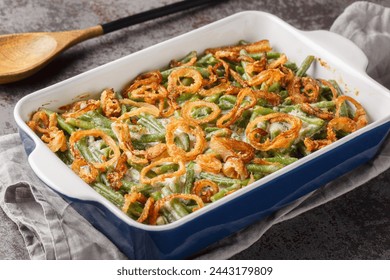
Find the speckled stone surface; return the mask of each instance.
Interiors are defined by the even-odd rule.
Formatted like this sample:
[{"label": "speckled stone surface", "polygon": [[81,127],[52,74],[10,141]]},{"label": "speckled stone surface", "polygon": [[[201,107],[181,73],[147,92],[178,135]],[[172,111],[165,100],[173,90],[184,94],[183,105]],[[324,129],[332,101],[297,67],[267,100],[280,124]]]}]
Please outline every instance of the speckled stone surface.
[{"label": "speckled stone surface", "polygon": [[[23,81],[8,85],[0,85],[0,135],[17,132],[12,114],[14,105],[22,97],[32,92],[144,48],[189,31],[240,11],[257,10],[273,13],[297,28],[307,30],[328,29],[339,14],[354,1],[310,0],[285,1],[279,0],[230,0],[206,9],[200,8],[155,20],[106,35],[83,43],[67,51],[36,75]],[[254,245],[233,257],[233,259],[390,259],[390,170],[389,170],[361,187],[339,198],[290,220],[274,226]],[[175,2],[171,0],[150,0],[146,1],[110,0],[81,1],[43,0],[30,1],[25,0],[0,0],[0,34],[42,31],[56,31],[85,28],[149,9]],[[14,223],[0,210],[0,259],[29,259],[22,239]],[[390,0],[370,1],[390,7]]]}]

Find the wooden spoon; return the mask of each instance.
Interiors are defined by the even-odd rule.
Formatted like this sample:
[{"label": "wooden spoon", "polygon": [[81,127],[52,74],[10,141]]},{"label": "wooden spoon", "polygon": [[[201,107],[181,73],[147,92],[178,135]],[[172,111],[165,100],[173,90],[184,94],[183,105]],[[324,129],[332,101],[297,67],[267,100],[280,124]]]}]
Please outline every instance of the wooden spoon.
[{"label": "wooden spoon", "polygon": [[217,2],[218,0],[186,0],[137,14],[110,22],[85,29],[59,32],[43,32],[0,35],[0,84],[4,84],[14,82],[30,76],[38,71],[65,50],[81,42],[116,30],[163,16],[198,6]]}]

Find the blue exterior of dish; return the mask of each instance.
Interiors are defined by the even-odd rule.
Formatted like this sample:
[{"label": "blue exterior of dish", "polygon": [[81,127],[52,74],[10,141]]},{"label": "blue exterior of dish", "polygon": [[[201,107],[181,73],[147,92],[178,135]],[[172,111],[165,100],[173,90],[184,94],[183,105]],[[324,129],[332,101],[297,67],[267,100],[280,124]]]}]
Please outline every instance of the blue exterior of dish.
[{"label": "blue exterior of dish", "polygon": [[[188,258],[213,243],[236,232],[253,223],[262,219],[304,195],[318,188],[373,158],[380,148],[387,136],[390,128],[390,121],[366,132],[335,148],[250,191],[182,224],[169,230],[153,231],[144,230],[129,225],[117,217],[101,204],[96,202],[80,200],[68,197],[64,197],[83,216],[100,231],[104,234],[126,255],[131,259],[179,259]],[[20,130],[22,139],[28,153],[32,151],[27,135]]]}]

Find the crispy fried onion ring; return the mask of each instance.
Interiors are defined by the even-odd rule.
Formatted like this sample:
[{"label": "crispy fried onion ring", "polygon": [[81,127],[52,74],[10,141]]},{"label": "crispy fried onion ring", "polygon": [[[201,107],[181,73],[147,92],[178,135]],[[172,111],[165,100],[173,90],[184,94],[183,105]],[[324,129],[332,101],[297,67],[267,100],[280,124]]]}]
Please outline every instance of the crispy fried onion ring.
[{"label": "crispy fried onion ring", "polygon": [[190,58],[187,62],[183,62],[179,61],[173,59],[169,64],[170,68],[172,68],[182,66],[190,66],[194,65],[197,60],[196,54],[195,56]]},{"label": "crispy fried onion ring", "polygon": [[64,132],[56,127],[51,127],[48,129],[48,133],[42,135],[41,139],[45,142],[46,142],[49,148],[52,152],[62,151],[63,152],[67,150],[67,145],[66,138]]},{"label": "crispy fried onion ring", "polygon": [[[258,150],[263,151],[268,151],[273,149],[284,148],[289,147],[293,140],[297,138],[302,125],[302,121],[298,118],[285,113],[272,113],[267,115],[257,117],[249,123],[247,127],[245,132],[247,138],[252,146]],[[270,123],[279,122],[285,122],[290,124],[292,126],[287,130],[282,132],[276,137],[271,141],[268,137],[264,143],[262,143],[257,139],[256,140],[256,135],[259,134],[259,130],[257,128],[257,124],[269,121]]]},{"label": "crispy fried onion ring", "polygon": [[241,61],[239,59],[240,54],[236,51],[224,50],[217,50],[214,54],[215,57],[219,59],[225,58],[231,61],[235,61],[237,62]]},{"label": "crispy fried onion ring", "polygon": [[[249,88],[243,88],[239,93],[235,104],[233,108],[227,113],[217,120],[216,126],[221,128],[228,127],[234,123],[242,114],[244,111],[249,109],[255,106],[257,101],[253,90]],[[246,97],[250,98],[249,99],[249,103],[242,105],[242,104]]]},{"label": "crispy fried onion ring", "polygon": [[250,144],[231,138],[219,137],[213,136],[210,141],[210,148],[216,153],[220,155],[223,161],[227,161],[228,158],[232,157],[236,157],[242,159],[244,163],[248,163],[252,160],[254,156],[255,150]]},{"label": "crispy fried onion ring", "polygon": [[[318,100],[319,92],[320,92],[318,83],[315,79],[308,77],[304,77],[302,78],[298,77],[294,77],[289,83],[287,87],[288,94],[290,95],[291,99],[295,104],[308,103],[312,103],[317,101]],[[301,91],[302,86],[303,87],[303,91]]]},{"label": "crispy fried onion ring", "polygon": [[287,56],[285,54],[281,54],[279,58],[275,59],[275,60],[268,64],[267,68],[270,69],[274,69],[279,67],[283,65],[287,62]]},{"label": "crispy fried onion ring", "polygon": [[140,165],[147,164],[149,159],[145,158],[146,151],[135,151],[132,145],[130,131],[129,127],[127,124],[119,122],[113,122],[111,126],[112,130],[116,136],[118,140],[120,149],[123,150],[126,155],[128,160],[136,164],[142,164]]},{"label": "crispy fried onion ring", "polygon": [[329,81],[321,79],[318,80],[324,85],[330,88],[330,89],[332,93],[332,100],[334,100],[338,97],[338,93],[336,89],[334,87]]},{"label": "crispy fried onion ring", "polygon": [[102,93],[101,95],[100,102],[101,107],[104,115],[108,117],[116,117],[120,115],[121,113],[121,107],[119,101],[115,96],[115,93],[113,89],[105,89]]},{"label": "crispy fried onion ring", "polygon": [[366,113],[364,109],[360,103],[351,97],[347,96],[341,96],[336,99],[336,117],[340,117],[340,109],[343,102],[348,101],[352,103],[355,107],[356,108],[353,119],[356,123],[357,127],[355,128],[359,129],[367,125],[368,122],[367,119]]},{"label": "crispy fried onion ring", "polygon": [[250,63],[246,64],[245,68],[245,72],[252,76],[255,74],[257,74],[265,70],[266,70],[267,65],[267,61],[266,56],[264,56],[259,60],[257,60]]},{"label": "crispy fried onion ring", "polygon": [[146,202],[144,206],[143,210],[141,214],[137,220],[137,221],[141,223],[145,221],[151,214],[153,211],[155,201],[154,200],[152,197],[149,197]]},{"label": "crispy fried onion ring", "polygon": [[119,103],[132,106],[139,108],[128,112],[124,113],[119,119],[123,120],[131,117],[136,116],[141,113],[148,113],[154,116],[159,116],[161,111],[161,109],[156,107],[156,106],[149,103],[143,102],[137,102],[130,99],[125,98],[119,101],[121,102]]},{"label": "crispy fried onion ring", "polygon": [[243,87],[247,87],[248,86],[246,81],[242,78],[240,74],[231,69],[229,69],[230,74],[233,78],[235,80]]},{"label": "crispy fried onion ring", "polygon": [[130,96],[133,98],[140,99],[144,99],[144,101],[152,104],[157,100],[162,98],[166,98],[168,96],[168,92],[166,88],[162,85],[155,83],[150,83],[152,84],[143,85],[143,86],[132,91],[131,92]]},{"label": "crispy fried onion ring", "polygon": [[125,194],[124,197],[125,200],[121,210],[125,213],[128,211],[131,204],[137,201],[141,203],[145,203],[147,199],[142,193],[138,192],[131,192],[133,193]]},{"label": "crispy fried onion ring", "polygon": [[87,136],[100,137],[111,149],[113,153],[110,159],[101,163],[99,162],[90,162],[94,167],[100,170],[105,170],[108,166],[112,166],[120,157],[120,149],[112,138],[104,132],[98,129],[92,129],[88,130],[80,130],[75,132],[70,136],[69,141],[70,149],[72,154],[76,159],[81,157],[80,151],[74,145],[81,139]]},{"label": "crispy fried onion ring", "polygon": [[139,202],[145,205],[142,212],[137,221],[141,223],[145,221],[153,211],[154,200],[151,196],[147,199],[142,193],[137,192],[133,192],[129,194],[125,194],[124,197],[125,201],[123,206],[122,207],[122,212],[127,213],[131,205],[132,204],[138,201]]},{"label": "crispy fried onion ring", "polygon": [[[123,91],[123,95],[126,97],[133,97],[138,98],[134,96],[133,95],[133,91],[134,93],[135,94],[141,94],[146,91],[147,93],[150,89],[153,90],[157,90],[158,86],[162,81],[162,76],[160,72],[158,71],[153,71],[145,73],[144,73],[140,75]],[[140,96],[137,97],[139,98]]]},{"label": "crispy fried onion ring", "polygon": [[327,126],[327,139],[328,139],[333,142],[337,140],[336,132],[334,131],[338,131],[341,130],[346,132],[351,133],[357,130],[359,128],[358,127],[357,123],[349,118],[345,117],[336,117],[329,122]]},{"label": "crispy fried onion ring", "polygon": [[[167,158],[163,158],[157,161],[155,161],[141,170],[140,177],[140,182],[143,184],[150,184],[152,185],[156,183],[161,182],[167,178],[171,178],[180,176],[184,174],[186,170],[184,162],[181,158],[177,157],[169,157]],[[179,165],[179,169],[178,170],[174,172],[161,174],[153,178],[149,178],[147,177],[147,173],[157,166],[165,164],[169,164],[167,163],[174,163]]]},{"label": "crispy fried onion ring", "polygon": [[[170,156],[181,157],[185,161],[194,160],[198,155],[202,153],[206,146],[206,142],[204,132],[200,126],[196,123],[192,121],[188,120],[180,119],[174,119],[166,126],[166,143],[168,148],[168,152]],[[177,146],[174,141],[175,135],[175,130],[179,129],[186,133],[190,135],[194,135],[196,139],[195,138],[195,143],[192,149],[188,152]]]},{"label": "crispy fried onion ring", "polygon": [[284,78],[285,74],[278,69],[267,69],[254,76],[247,82],[249,86],[255,86],[260,85],[264,82],[265,82],[267,86],[272,85],[273,83],[281,81]]},{"label": "crispy fried onion ring", "polygon": [[244,45],[234,46],[230,46],[214,48],[210,48],[205,50],[205,53],[210,53],[214,54],[218,51],[227,51],[238,52],[243,49],[249,53],[268,52],[272,50],[272,49],[268,40],[261,40],[256,42]]},{"label": "crispy fried onion ring", "polygon": [[196,181],[192,190],[192,193],[198,196],[202,199],[203,202],[207,203],[211,201],[210,198],[219,191],[219,189],[218,185],[214,182],[210,180],[205,179],[201,179],[203,180]]},{"label": "crispy fried onion ring", "polygon": [[72,104],[70,110],[63,114],[62,116],[65,118],[76,118],[90,111],[97,110],[100,106],[100,102],[101,101],[97,100],[90,99],[86,101],[79,101]]},{"label": "crispy fried onion ring", "polygon": [[[197,70],[192,68],[184,67],[185,68],[180,68],[173,71],[171,73],[168,78],[168,86],[167,88],[169,93],[174,95],[175,96],[182,93],[195,93],[201,88],[203,79],[201,74]],[[181,78],[190,78],[194,81],[189,85],[188,86],[181,83]]]},{"label": "crispy fried onion ring", "polygon": [[152,214],[149,219],[149,223],[152,225],[155,225],[161,209],[164,205],[164,204],[173,199],[179,199],[177,198],[188,200],[193,200],[197,203],[198,207],[192,209],[195,211],[205,206],[202,200],[199,196],[192,194],[186,194],[176,193],[164,197],[160,199],[154,204],[154,208]]},{"label": "crispy fried onion ring", "polygon": [[278,94],[266,91],[259,90],[255,90],[257,91],[254,91],[256,98],[260,99],[264,99],[270,104],[273,106],[277,106],[279,105],[281,101],[281,97]]},{"label": "crispy fried onion ring", "polygon": [[30,128],[36,132],[42,133],[41,139],[48,145],[49,149],[53,152],[62,151],[62,152],[67,150],[67,145],[66,138],[64,132],[57,127],[57,114],[53,113],[49,118],[44,111],[38,111],[32,116],[32,120],[27,123]]},{"label": "crispy fried onion ring", "polygon": [[229,157],[224,164],[222,170],[224,175],[231,178],[244,180],[245,179],[249,176],[249,174],[244,163],[242,159],[237,157]]},{"label": "crispy fried onion ring", "polygon": [[319,118],[326,120],[331,120],[334,116],[335,115],[331,112],[328,112],[312,106],[308,103],[301,103],[300,106],[301,110],[310,115],[313,115]]},{"label": "crispy fried onion ring", "polygon": [[222,165],[221,161],[217,158],[216,158],[215,154],[211,153],[207,154],[202,154],[198,155],[195,161],[201,168],[204,171],[212,173],[217,174],[221,171],[222,167]]},{"label": "crispy fried onion ring", "polygon": [[87,162],[84,158],[75,158],[71,166],[72,170],[84,181],[89,184],[95,181],[98,175],[99,175],[99,171],[91,164]]},{"label": "crispy fried onion ring", "polygon": [[228,82],[224,82],[208,89],[205,89],[203,88],[198,91],[199,95],[206,97],[211,96],[215,94],[221,93],[228,94],[238,94],[241,89],[238,87],[232,85]]},{"label": "crispy fried onion ring", "polygon": [[167,145],[164,143],[159,143],[155,145],[148,148],[147,147],[146,154],[146,158],[149,160],[158,160],[162,158],[169,157],[169,155],[167,152]]},{"label": "crispy fried onion ring", "polygon": [[40,110],[36,112],[35,112],[31,118],[31,119],[27,124],[33,131],[38,132],[43,134],[48,132],[49,124],[49,118],[47,114],[44,111]]},{"label": "crispy fried onion ring", "polygon": [[357,123],[349,118],[347,117],[336,117],[330,121],[329,122],[327,126],[327,139],[313,140],[309,138],[304,138],[304,143],[308,151],[310,152],[321,149],[322,148],[336,141],[337,141],[337,137],[336,132],[337,131],[341,130],[346,132],[351,133],[357,130],[358,128]]},{"label": "crispy fried onion ring", "polygon": [[156,107],[153,105],[147,104],[150,106],[147,106],[135,109],[131,111],[127,112],[123,114],[118,118],[115,120],[124,120],[128,119],[132,117],[138,116],[142,113],[147,113],[157,117],[160,115],[160,110]]},{"label": "crispy fried onion ring", "polygon": [[119,158],[114,169],[115,170],[108,171],[107,174],[107,178],[109,182],[111,187],[114,189],[119,190],[123,184],[121,180],[126,173],[128,169],[127,166],[127,158],[126,154],[122,154]]},{"label": "crispy fried onion ring", "polygon": [[305,138],[304,140],[304,144],[308,151],[310,152],[321,149],[322,148],[332,143],[332,141],[328,139],[324,139],[314,140],[309,138]]},{"label": "crispy fried onion ring", "polygon": [[[190,102],[186,102],[182,107],[181,113],[183,118],[186,120],[192,121],[198,124],[201,124],[208,123],[214,120],[218,117],[221,112],[221,109],[215,103],[209,102],[202,100],[197,100],[199,101]],[[207,107],[211,109],[212,111],[210,114],[204,117],[197,119],[199,118],[194,118],[191,113],[193,112],[191,112],[194,108],[198,108],[200,107]]]}]

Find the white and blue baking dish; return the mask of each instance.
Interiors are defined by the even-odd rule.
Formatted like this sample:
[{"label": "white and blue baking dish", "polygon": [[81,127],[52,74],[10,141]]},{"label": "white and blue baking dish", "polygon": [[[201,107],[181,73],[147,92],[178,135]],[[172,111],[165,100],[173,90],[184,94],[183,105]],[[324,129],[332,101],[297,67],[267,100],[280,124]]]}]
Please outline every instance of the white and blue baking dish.
[{"label": "white and blue baking dish", "polygon": [[[249,11],[233,15],[193,31],[127,56],[26,96],[17,103],[14,114],[32,169],[44,183],[64,197],[81,214],[112,241],[125,254],[132,259],[178,259],[189,258],[207,246],[269,215],[289,203],[362,164],[375,156],[389,131],[390,123],[390,92],[372,79],[366,73],[367,59],[361,50],[348,40],[336,34],[326,31],[300,31],[274,16],[263,12]],[[313,55],[321,59],[323,63],[315,63],[308,72],[311,76],[337,80],[344,89],[346,95],[350,95],[362,104],[367,112],[369,124],[365,127],[318,151],[272,174],[267,176],[232,194],[173,223],[160,226],[154,226],[138,223],[127,216],[119,209],[97,193],[85,183],[53,153],[26,124],[32,113],[42,106],[53,110],[72,102],[87,94],[97,94],[108,87],[120,90],[131,80],[141,73],[163,67],[169,59],[181,57],[194,49],[200,53],[210,47],[235,44],[242,39],[249,41],[268,39],[275,50],[285,53],[290,60],[299,63],[308,55]]]}]

